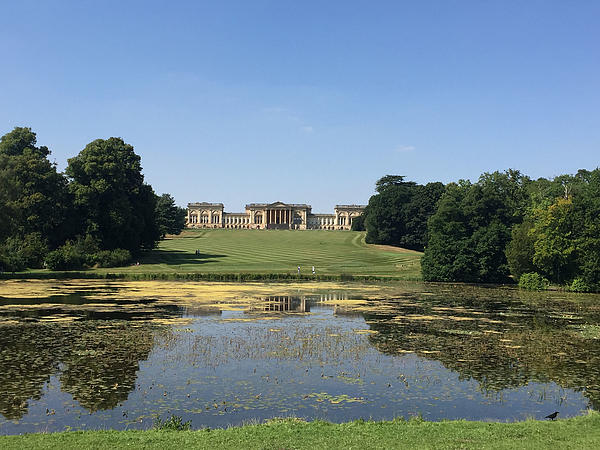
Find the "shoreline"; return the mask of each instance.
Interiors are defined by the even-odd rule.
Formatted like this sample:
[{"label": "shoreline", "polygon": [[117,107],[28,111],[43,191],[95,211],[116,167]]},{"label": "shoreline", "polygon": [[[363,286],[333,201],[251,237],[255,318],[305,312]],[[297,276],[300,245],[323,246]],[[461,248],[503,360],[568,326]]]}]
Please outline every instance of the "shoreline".
[{"label": "shoreline", "polygon": [[222,273],[178,272],[142,272],[138,273],[116,272],[70,271],[57,272],[30,272],[0,273],[0,280],[36,280],[55,279],[59,280],[82,279],[103,279],[132,281],[149,280],[174,280],[205,281],[240,282],[251,281],[277,281],[286,282],[309,281],[315,282],[348,281],[380,281],[385,282],[408,281],[422,282],[421,277],[402,277],[375,275],[327,274],[313,274],[269,273],[227,272]]},{"label": "shoreline", "polygon": [[264,423],[225,428],[205,429],[190,431],[171,431],[154,429],[141,431],[131,430],[122,431],[108,430],[72,431],[52,433],[38,433],[0,436],[0,442],[4,448],[116,448],[121,447],[142,448],[311,448],[461,448],[594,448],[600,444],[600,413],[591,411],[581,416],[555,420],[529,420],[507,423],[458,420],[435,422],[430,422],[417,418],[377,422],[360,420],[338,424],[322,421],[306,422],[298,418],[273,419]]}]

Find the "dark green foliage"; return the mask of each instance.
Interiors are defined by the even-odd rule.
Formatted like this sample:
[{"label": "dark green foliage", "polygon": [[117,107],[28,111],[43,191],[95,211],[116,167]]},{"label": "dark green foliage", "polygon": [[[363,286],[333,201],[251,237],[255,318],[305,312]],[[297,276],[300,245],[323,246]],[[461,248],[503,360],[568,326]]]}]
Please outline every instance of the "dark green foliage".
[{"label": "dark green foliage", "polygon": [[518,280],[523,273],[530,272],[534,272],[536,269],[533,263],[533,257],[535,252],[534,245],[534,240],[530,232],[533,225],[531,219],[527,219],[522,223],[514,225],[511,234],[511,240],[508,245],[506,251],[506,256],[509,266],[511,274]]},{"label": "dark green foliage", "polygon": [[586,172],[586,182],[579,195],[574,195],[573,200],[573,208],[578,235],[577,237],[578,272],[587,285],[592,287],[596,286],[600,286],[600,169],[596,169],[591,172]]},{"label": "dark green foliage", "polygon": [[45,264],[48,269],[53,270],[75,270],[93,266],[95,263],[95,256],[99,251],[98,242],[92,236],[88,235],[84,237],[78,237],[74,240],[69,240],[62,246],[48,254],[45,259]]},{"label": "dark green foliage", "polygon": [[569,286],[569,290],[576,292],[598,292],[598,286],[596,285],[588,284],[582,277],[578,277],[573,280]]},{"label": "dark green foliage", "polygon": [[67,241],[64,245],[53,251],[48,253],[45,260],[45,264],[48,269],[56,271],[57,270],[71,270],[80,269],[85,267],[88,259],[87,255],[82,252],[82,249],[71,241]]},{"label": "dark green foliage", "polygon": [[431,183],[425,186],[419,185],[413,182],[404,182],[402,176],[388,175],[377,181],[376,186],[377,194],[371,197],[365,213],[366,242],[371,243],[393,245],[418,250],[423,250],[427,232],[427,221],[434,211],[437,202],[444,190],[443,183]]},{"label": "dark green foliage", "polygon": [[184,229],[187,211],[183,208],[178,207],[170,194],[165,193],[158,197],[157,197],[155,213],[155,218],[159,231],[161,237],[164,238],[166,234],[178,234]]},{"label": "dark green foliage", "polygon": [[102,249],[123,248],[135,253],[142,248],[152,248],[159,239],[159,232],[154,218],[156,199],[151,187],[145,184],[141,171],[140,158],[134,151],[133,147],[127,144],[120,138],[113,137],[106,140],[100,139],[91,142],[75,158],[70,158],[66,173],[72,180],[69,186],[85,233],[94,236]]},{"label": "dark green foliage", "polygon": [[461,182],[457,184],[451,184],[447,186],[446,191],[438,203],[437,210],[428,222],[429,232],[428,245],[421,261],[423,277],[427,281],[476,281],[475,256],[470,246],[470,237],[471,231],[468,225],[468,218],[464,213],[462,206],[465,196],[471,186],[469,182]]},{"label": "dark green foliage", "polygon": [[580,233],[577,229],[581,224],[574,213],[572,198],[559,198],[549,206],[542,206],[533,210],[533,225],[530,232],[534,239],[534,246],[533,263],[538,270],[552,280],[559,283],[573,278],[577,272],[578,247],[577,242],[577,237]]},{"label": "dark green foliage", "polygon": [[28,128],[17,128],[0,138],[0,241],[9,236],[22,236],[32,233],[38,233],[53,247],[63,242],[71,228],[67,220],[69,201],[67,190],[67,180],[56,171],[56,166],[46,158],[50,153],[47,147],[36,147],[36,134]]},{"label": "dark green foliage", "polygon": [[351,226],[351,230],[354,231],[365,231],[365,220],[366,212],[363,212],[360,216],[353,218]]},{"label": "dark green foliage", "polygon": [[562,175],[552,180],[539,179],[532,184],[529,210],[524,222],[513,229],[513,238],[507,249],[507,254],[513,275],[518,276],[519,272],[534,271],[541,273],[555,283],[566,283],[570,286],[575,285],[577,290],[593,290],[600,285],[600,169],[591,171],[581,170],[575,175]]},{"label": "dark green foliage", "polygon": [[411,200],[404,208],[405,224],[405,233],[400,240],[398,246],[421,251],[424,250],[427,237],[427,222],[435,210],[437,203],[445,190],[445,186],[439,182],[425,184],[415,186]]},{"label": "dark green foliage", "polygon": [[548,288],[549,282],[546,278],[539,274],[534,272],[530,273],[526,273],[522,274],[519,280],[519,287],[526,290],[539,291],[544,290]]},{"label": "dark green foliage", "polygon": [[483,174],[475,185],[465,181],[449,185],[438,203],[436,212],[428,221],[428,243],[421,263],[423,278],[428,281],[506,282],[508,278],[509,270],[505,252],[511,237],[511,228],[521,221],[527,204],[527,187],[529,180],[517,171],[511,170],[503,173],[497,172]]},{"label": "dark green foliage", "polygon": [[41,268],[43,265],[43,261],[48,249],[46,241],[42,238],[40,233],[31,233],[22,238],[17,235],[8,237],[0,247],[0,268],[7,271],[21,271],[28,267],[33,268]]},{"label": "dark green foliage", "polygon": [[6,271],[15,272],[24,270],[27,266],[26,261],[21,251],[22,241],[17,237],[10,236],[12,237],[7,238],[0,249],[0,272]]},{"label": "dark green foliage", "polygon": [[122,249],[116,249],[112,250],[106,250],[100,251],[94,254],[93,258],[93,262],[99,267],[103,268],[118,267],[127,265],[131,259],[131,254],[128,250]]}]

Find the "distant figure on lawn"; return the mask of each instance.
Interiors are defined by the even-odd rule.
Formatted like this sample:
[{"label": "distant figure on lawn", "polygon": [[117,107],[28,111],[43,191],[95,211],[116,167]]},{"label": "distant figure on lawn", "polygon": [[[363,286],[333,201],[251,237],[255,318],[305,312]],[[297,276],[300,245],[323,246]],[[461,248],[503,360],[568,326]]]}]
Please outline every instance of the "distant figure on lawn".
[{"label": "distant figure on lawn", "polygon": [[314,276],[315,272],[315,266],[312,266],[312,273]]},{"label": "distant figure on lawn", "polygon": [[298,275],[300,275],[300,270],[301,270],[299,265],[297,268]]}]

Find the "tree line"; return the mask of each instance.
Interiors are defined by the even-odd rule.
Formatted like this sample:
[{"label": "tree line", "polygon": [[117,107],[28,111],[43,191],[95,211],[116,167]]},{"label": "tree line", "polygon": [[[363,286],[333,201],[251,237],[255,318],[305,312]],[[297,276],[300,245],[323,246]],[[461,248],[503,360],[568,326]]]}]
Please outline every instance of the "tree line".
[{"label": "tree line", "polygon": [[49,161],[50,150],[45,146],[38,146],[36,134],[29,128],[17,127],[0,138],[0,270],[11,271],[45,267],[54,270],[80,269],[86,267],[112,267],[126,264],[142,251],[154,248],[159,240],[169,233],[178,233],[184,228],[186,211],[176,206],[174,199],[168,194],[156,195],[151,186],[144,181],[140,156],[135,153],[133,147],[120,138],[98,139],[91,142],[76,156],[69,159],[64,173],[57,172],[56,164]]},{"label": "tree line", "polygon": [[498,283],[519,281],[523,287],[538,288],[551,283],[564,285],[575,291],[600,291],[600,169],[590,170],[580,170],[574,175],[565,174],[551,178],[532,179],[516,170],[482,174],[476,182],[462,180],[444,185],[440,183],[419,184],[407,181],[401,176],[386,175],[376,183],[376,194],[371,197],[362,217],[353,223],[354,229],[367,229],[366,242],[393,245],[424,251],[421,263],[423,280],[428,281]]}]

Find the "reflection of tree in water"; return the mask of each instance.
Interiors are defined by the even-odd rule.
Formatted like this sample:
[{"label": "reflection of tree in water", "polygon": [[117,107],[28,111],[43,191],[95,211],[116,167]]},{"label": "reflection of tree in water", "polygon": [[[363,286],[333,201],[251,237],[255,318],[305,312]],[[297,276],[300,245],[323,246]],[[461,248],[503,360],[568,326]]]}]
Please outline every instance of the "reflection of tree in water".
[{"label": "reflection of tree in water", "polygon": [[597,311],[584,309],[573,303],[565,302],[556,303],[548,302],[541,305],[525,305],[520,303],[473,301],[462,299],[454,304],[446,299],[439,301],[421,297],[416,303],[413,299],[396,303],[393,313],[366,313],[365,318],[372,329],[380,332],[368,337],[378,350],[385,353],[396,354],[411,351],[427,358],[438,360],[448,368],[457,372],[462,379],[473,379],[479,382],[484,391],[493,392],[525,385],[531,381],[544,382],[554,381],[561,386],[585,392],[595,410],[600,407],[600,339],[584,339],[577,329],[585,322],[598,324]]},{"label": "reflection of tree in water", "polygon": [[0,329],[0,413],[8,419],[20,419],[27,411],[29,400],[39,400],[42,396],[43,386],[49,380],[51,375],[56,372],[58,364],[55,356],[58,341],[54,327],[28,324],[20,324],[15,326],[4,325]]},{"label": "reflection of tree in water", "polygon": [[127,323],[101,330],[88,330],[75,337],[70,345],[70,351],[63,361],[65,367],[60,376],[62,390],[69,393],[84,407],[93,412],[100,409],[112,409],[119,403],[127,399],[130,392],[135,389],[136,374],[139,369],[139,361],[147,358],[153,346],[153,334],[146,328],[133,328]]},{"label": "reflection of tree in water", "polygon": [[70,393],[84,407],[92,411],[112,408],[126,399],[135,386],[136,373],[139,368],[139,361],[147,358],[153,346],[154,330],[151,325],[132,322],[117,322],[91,321],[65,324],[32,324],[6,325],[1,328],[0,351],[0,413],[8,419],[18,419],[27,413],[29,399],[38,400],[42,397],[44,385],[59,369],[59,362],[65,366],[60,377],[63,390]]}]

